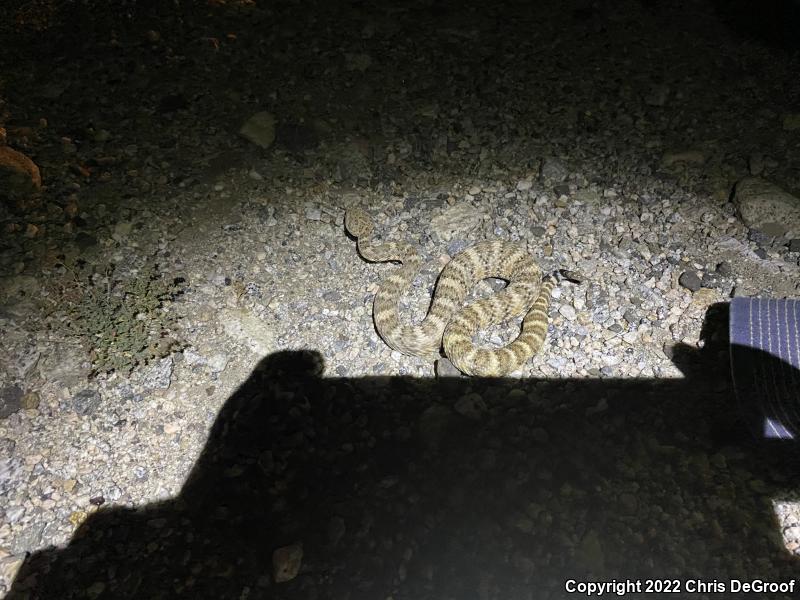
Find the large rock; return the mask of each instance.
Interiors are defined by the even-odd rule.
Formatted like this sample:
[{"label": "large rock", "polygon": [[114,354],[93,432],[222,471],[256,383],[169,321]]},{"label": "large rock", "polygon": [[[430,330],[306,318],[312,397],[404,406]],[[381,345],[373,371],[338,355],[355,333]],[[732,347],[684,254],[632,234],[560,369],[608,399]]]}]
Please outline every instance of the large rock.
[{"label": "large rock", "polygon": [[274,116],[270,112],[263,111],[254,114],[244,123],[239,131],[241,135],[253,143],[264,149],[269,148],[274,142],[276,135],[276,121]]},{"label": "large rock", "polygon": [[800,237],[800,199],[786,192],[779,187],[763,179],[755,177],[748,177],[739,181],[736,185],[733,201],[744,224],[750,228],[758,230],[772,237],[785,236],[789,238]]}]

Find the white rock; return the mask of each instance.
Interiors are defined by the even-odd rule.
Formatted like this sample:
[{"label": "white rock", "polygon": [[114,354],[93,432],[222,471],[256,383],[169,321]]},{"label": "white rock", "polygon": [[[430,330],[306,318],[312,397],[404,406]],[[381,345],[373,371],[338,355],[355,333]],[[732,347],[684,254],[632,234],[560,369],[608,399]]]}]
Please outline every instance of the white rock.
[{"label": "white rock", "polygon": [[559,307],[559,313],[566,319],[571,321],[575,320],[576,316],[576,311],[574,307],[568,304],[564,304]]},{"label": "white rock", "polygon": [[531,189],[532,187],[532,181],[529,179],[523,179],[518,182],[516,188],[519,191],[526,191]]}]

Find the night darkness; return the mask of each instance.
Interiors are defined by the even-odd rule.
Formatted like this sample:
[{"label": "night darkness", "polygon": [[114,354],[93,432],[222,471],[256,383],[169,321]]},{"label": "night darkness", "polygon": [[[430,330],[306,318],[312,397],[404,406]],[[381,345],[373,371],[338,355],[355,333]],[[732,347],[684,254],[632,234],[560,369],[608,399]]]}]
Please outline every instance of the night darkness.
[{"label": "night darkness", "polygon": [[[795,598],[800,553],[800,474],[795,440],[761,439],[759,399],[741,392],[742,373],[731,373],[729,300],[735,297],[800,298],[800,0],[0,0],[0,592],[10,599],[524,600],[587,598]],[[423,336],[408,326],[450,311],[432,340],[439,348],[445,324],[462,303],[501,304],[518,290],[532,290],[529,304],[482,325],[464,344],[501,353],[523,330],[547,335],[536,355],[522,354],[521,367],[470,378],[454,355],[411,356],[386,327],[408,325],[400,338]],[[786,359],[747,355],[733,371],[761,360],[788,401],[779,415],[800,432],[800,336]],[[541,317],[522,317],[553,276],[554,292]],[[506,241],[507,254],[473,257],[471,247],[485,241]],[[375,232],[355,237],[344,213],[370,218]],[[515,251],[539,266],[496,270]]]}]

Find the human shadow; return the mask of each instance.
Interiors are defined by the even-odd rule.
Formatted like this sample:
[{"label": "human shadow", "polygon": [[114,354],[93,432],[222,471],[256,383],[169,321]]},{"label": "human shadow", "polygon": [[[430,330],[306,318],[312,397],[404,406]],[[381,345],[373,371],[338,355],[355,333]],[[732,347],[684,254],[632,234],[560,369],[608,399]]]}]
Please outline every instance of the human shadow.
[{"label": "human shadow", "polygon": [[[566,589],[569,581],[660,580],[660,586],[681,586],[684,592],[670,597],[694,596],[691,589],[731,596],[730,580],[790,582],[799,566],[783,546],[772,502],[798,496],[796,445],[767,443],[749,435],[737,415],[724,346],[710,310],[702,351],[680,346],[674,356],[686,375],[683,379],[480,380],[463,378],[424,380],[405,377],[324,378],[322,357],[316,352],[279,352],[264,359],[220,411],[205,448],[178,497],[137,509],[103,508],[86,520],[65,549],[45,548],[26,559],[8,597],[12,599],[126,598],[424,599],[530,599],[576,597]],[[298,574],[286,563],[275,581],[273,551],[292,544],[303,551]],[[770,598],[791,597],[791,593],[775,593]]]}]

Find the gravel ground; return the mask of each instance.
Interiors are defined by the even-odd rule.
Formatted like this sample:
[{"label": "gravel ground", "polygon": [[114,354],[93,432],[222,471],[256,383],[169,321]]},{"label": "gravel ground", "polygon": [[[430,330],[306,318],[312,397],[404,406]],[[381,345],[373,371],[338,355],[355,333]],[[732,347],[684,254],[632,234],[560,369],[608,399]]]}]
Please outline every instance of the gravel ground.
[{"label": "gravel ground", "polygon": [[[735,295],[798,296],[800,233],[787,216],[785,231],[754,227],[733,186],[752,175],[790,193],[800,191],[800,85],[792,52],[748,36],[702,1],[591,3],[504,4],[404,2],[395,5],[214,2],[192,11],[163,7],[151,11],[74,16],[82,26],[12,34],[0,89],[0,119],[10,146],[34,159],[46,186],[35,200],[4,205],[0,265],[0,590],[15,598],[338,598],[425,599],[566,598],[565,580],[677,579],[685,597],[723,598],[730,580],[791,581],[800,549],[797,468],[790,448],[756,445],[737,424],[727,363],[724,301]],[[546,347],[522,371],[498,382],[434,376],[434,365],[393,352],[376,336],[371,319],[371,297],[393,266],[364,263],[342,228],[346,207],[368,208],[383,239],[413,241],[429,262],[402,304],[410,320],[423,317],[438,270],[459,250],[481,239],[521,240],[545,269],[578,269],[587,280],[557,288]],[[101,299],[117,295],[155,268],[154,279],[180,285],[152,311],[130,313],[168,343],[122,357],[126,368],[99,369],[101,330],[87,336],[86,321],[102,322],[112,310]],[[518,321],[483,332],[484,342],[498,345],[514,336]],[[492,293],[498,282],[486,281],[475,294]],[[101,309],[75,313],[93,299]]]}]

